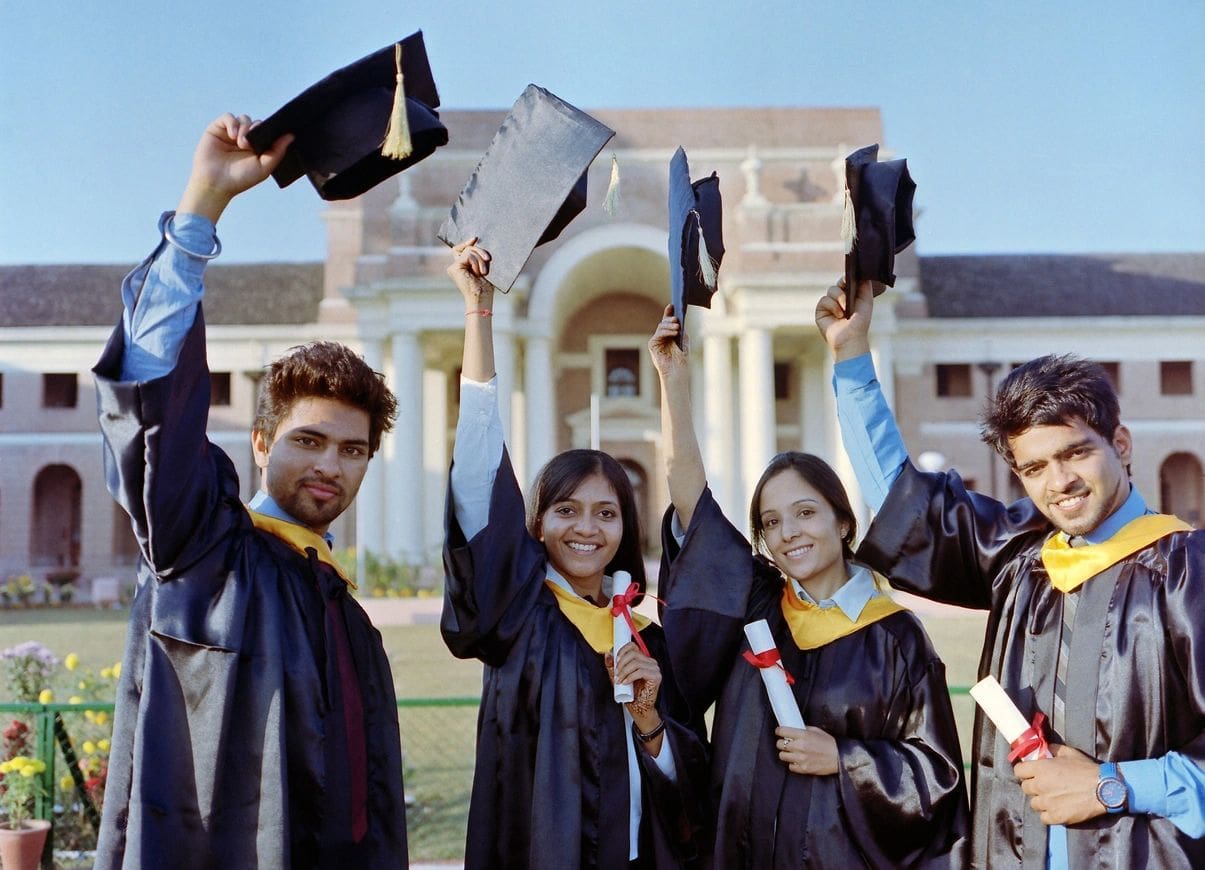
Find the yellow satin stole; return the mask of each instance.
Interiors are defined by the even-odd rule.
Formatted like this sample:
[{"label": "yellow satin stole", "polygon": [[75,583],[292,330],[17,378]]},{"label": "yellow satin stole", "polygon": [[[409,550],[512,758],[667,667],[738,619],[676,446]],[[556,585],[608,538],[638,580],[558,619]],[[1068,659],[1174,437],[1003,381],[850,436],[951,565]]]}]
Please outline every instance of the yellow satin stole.
[{"label": "yellow satin stole", "polygon": [[[596,652],[603,653],[610,651],[613,645],[613,618],[611,614],[610,606],[599,607],[579,596],[566,590],[551,580],[546,579],[545,584],[552,592],[562,613],[576,627],[587,642]],[[632,617],[637,629],[642,629],[652,621],[633,610]]]},{"label": "yellow satin stole", "polygon": [[1191,526],[1174,516],[1163,514],[1152,514],[1139,517],[1124,526],[1108,540],[1102,543],[1073,547],[1057,533],[1049,538],[1042,547],[1041,558],[1054,587],[1064,593],[1073,591],[1089,579],[1101,573],[1124,558],[1148,546],[1152,543],[1174,532],[1191,530]]},{"label": "yellow satin stole", "polygon": [[797,595],[791,582],[786,580],[781,602],[782,611],[797,647],[802,650],[816,649],[859,630],[892,614],[906,609],[886,595],[878,594],[869,599],[856,620],[850,620],[841,608],[836,606],[824,608],[803,599]]},{"label": "yellow satin stole", "polygon": [[298,552],[305,555],[308,548],[315,550],[318,560],[332,567],[344,582],[353,590],[358,588],[334,558],[326,540],[307,527],[263,514],[247,508],[248,512],[256,528],[274,535],[288,544]]}]

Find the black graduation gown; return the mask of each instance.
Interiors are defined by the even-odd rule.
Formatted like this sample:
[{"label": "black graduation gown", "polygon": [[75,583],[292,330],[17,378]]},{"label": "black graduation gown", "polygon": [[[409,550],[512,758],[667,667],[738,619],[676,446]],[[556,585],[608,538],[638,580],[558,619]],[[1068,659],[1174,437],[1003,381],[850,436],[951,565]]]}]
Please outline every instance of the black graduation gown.
[{"label": "black graduation gown", "polygon": [[[460,658],[476,657],[485,663],[465,861],[468,870],[613,868],[629,866],[629,776],[623,711],[616,702],[603,660],[562,612],[548,587],[544,546],[528,535],[524,523],[524,503],[505,451],[492,490],[488,525],[467,543],[455,518],[451,491],[447,496],[446,584],[441,630],[449,649]],[[676,762],[677,781],[667,779],[650,756],[637,747],[642,780],[641,867],[676,868],[696,865],[706,765],[701,723],[694,728],[685,725],[660,627],[652,623],[640,632],[661,668],[663,680],[657,703]]]},{"label": "black graduation gown", "polygon": [[[1159,757],[1174,749],[1205,766],[1205,533],[1176,532],[1123,559],[1114,582],[1103,573],[1082,585],[1069,662],[1066,734],[1054,738],[1100,760],[1126,761]],[[1050,714],[1064,595],[1052,587],[1039,555],[1042,544],[1055,531],[1027,498],[1009,507],[965,490],[958,474],[925,474],[906,464],[858,554],[901,587],[936,600],[990,611],[978,674],[995,676],[1028,720],[1037,710]],[[977,710],[973,743],[974,865],[981,867],[1044,867],[1048,830],[1030,806],[1007,759],[1009,748],[988,720]],[[1105,815],[1067,829],[1070,867],[1205,867],[1205,840],[1191,840],[1166,819],[1143,815]]]},{"label": "black graduation gown", "polygon": [[[716,817],[715,867],[724,868],[874,867],[879,868],[963,866],[969,818],[962,762],[943,666],[915,615],[903,610],[816,649],[799,650],[781,610],[784,579],[771,563],[752,555],[748,541],[725,519],[709,490],[703,491],[680,550],[670,531],[670,512],[663,522],[663,545],[670,570],[663,569],[664,628],[681,689],[695,712],[716,704],[712,735],[711,799]],[[760,674],[741,655],[749,649],[743,626],[763,617],[768,622],[806,724],[824,729],[837,740],[841,771],[834,776],[803,776],[790,773],[777,755],[774,717]]]},{"label": "black graduation gown", "polygon": [[[203,317],[199,310],[172,373],[145,383],[119,382],[124,339],[118,327],[95,369],[107,484],[130,516],[143,553],[118,688],[109,770],[96,868],[406,867],[407,855],[397,709],[390,667],[378,633],[333,569],[254,526],[238,495],[238,480],[231,460],[205,437],[210,380],[205,358]],[[348,749],[359,744],[367,751],[361,777],[353,784]],[[351,835],[353,805],[367,810],[367,831],[357,843]],[[344,699],[358,695],[363,717],[345,716]]]}]

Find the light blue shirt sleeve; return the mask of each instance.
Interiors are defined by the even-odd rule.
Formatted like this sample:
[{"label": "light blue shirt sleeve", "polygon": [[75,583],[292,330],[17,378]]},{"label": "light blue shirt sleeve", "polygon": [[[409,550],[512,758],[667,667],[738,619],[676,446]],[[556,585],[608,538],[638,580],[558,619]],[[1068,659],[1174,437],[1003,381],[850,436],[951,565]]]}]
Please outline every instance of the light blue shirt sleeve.
[{"label": "light blue shirt sleeve", "polygon": [[185,337],[192,326],[203,294],[203,275],[206,264],[219,250],[215,225],[208,219],[199,215],[165,212],[158,223],[162,241],[147,259],[125,277],[122,287],[123,310],[122,325],[125,343],[122,372],[122,381],[147,381],[165,375],[173,369]]},{"label": "light blue shirt sleeve", "polygon": [[877,512],[885,501],[891,486],[899,475],[908,457],[903,440],[877,379],[871,354],[865,354],[834,364],[833,386],[836,395],[837,413],[844,446],[866,501],[873,511]]},{"label": "light blue shirt sleeve", "polygon": [[460,408],[453,450],[453,464],[450,477],[454,513],[467,541],[486,527],[494,481],[500,464],[504,442],[497,400],[497,378],[493,378],[486,384],[461,377]]},{"label": "light blue shirt sleeve", "polygon": [[1194,838],[1205,836],[1205,772],[1189,758],[1177,752],[1170,752],[1160,758],[1119,763],[1119,769],[1128,786],[1130,803],[1129,811],[1133,813],[1145,813],[1166,818],[1187,835]]}]

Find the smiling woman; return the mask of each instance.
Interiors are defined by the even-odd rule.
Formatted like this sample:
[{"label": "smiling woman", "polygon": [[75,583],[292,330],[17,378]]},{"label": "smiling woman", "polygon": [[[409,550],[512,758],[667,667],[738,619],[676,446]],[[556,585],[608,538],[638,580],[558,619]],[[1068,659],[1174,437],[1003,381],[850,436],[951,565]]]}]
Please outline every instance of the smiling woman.
[{"label": "smiling woman", "polygon": [[[526,512],[504,445],[498,411],[490,318],[494,290],[485,280],[490,255],[471,241],[453,247],[454,262],[448,271],[466,300],[466,324],[460,411],[448,496],[445,600],[441,630],[453,654],[484,661],[484,684],[465,858],[466,867],[684,868],[698,865],[698,836],[706,777],[702,716],[687,724],[660,628],[627,610],[642,597],[645,582],[636,502],[629,476],[615,458],[596,450],[571,450],[554,457],[538,474]],[[615,620],[627,613],[638,630],[634,640],[611,654]],[[634,699],[616,703],[612,683],[633,683]],[[633,578],[628,589],[615,587],[613,579],[622,569]]]},{"label": "smiling woman", "polygon": [[[710,493],[692,421],[688,354],[676,341],[682,327],[669,307],[648,345],[662,383],[662,423],[673,506],[663,525],[662,593],[666,600],[663,621],[672,664],[692,713],[715,706],[710,794],[716,827],[715,865],[730,868],[849,865],[882,867],[961,866],[969,827],[960,751],[943,668],[917,618],[886,595],[868,570],[854,562],[855,519],[841,481],[823,459],[803,453],[781,453],[770,462],[754,490],[749,514],[753,546],[726,520]],[[782,666],[806,728],[778,726],[758,668]],[[779,657],[773,662],[751,651],[744,627],[764,619]]]}]

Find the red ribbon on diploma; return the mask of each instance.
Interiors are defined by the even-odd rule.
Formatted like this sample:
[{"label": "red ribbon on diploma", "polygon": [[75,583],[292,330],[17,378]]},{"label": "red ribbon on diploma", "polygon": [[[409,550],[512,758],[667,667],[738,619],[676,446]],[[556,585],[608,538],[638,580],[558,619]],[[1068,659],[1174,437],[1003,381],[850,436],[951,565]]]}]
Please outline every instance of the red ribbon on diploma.
[{"label": "red ribbon on diploma", "polygon": [[612,599],[611,616],[618,616],[622,615],[631,630],[633,639],[637,644],[642,653],[647,657],[651,657],[651,653],[640,635],[631,615],[631,604],[641,593],[638,585],[634,580],[623,593],[614,595]]},{"label": "red ribbon on diploma", "polygon": [[1008,757],[1010,763],[1014,762],[1029,755],[1036,750],[1040,750],[1045,756],[1050,756],[1047,739],[1044,734],[1044,724],[1047,718],[1043,712],[1037,711],[1034,716],[1030,727],[1011,743],[1011,751]]},{"label": "red ribbon on diploma", "polygon": [[743,651],[742,655],[748,663],[759,669],[763,669],[777,666],[782,670],[786,677],[788,685],[793,685],[795,681],[793,677],[781,662],[780,653],[775,647],[756,655],[749,650]]}]

